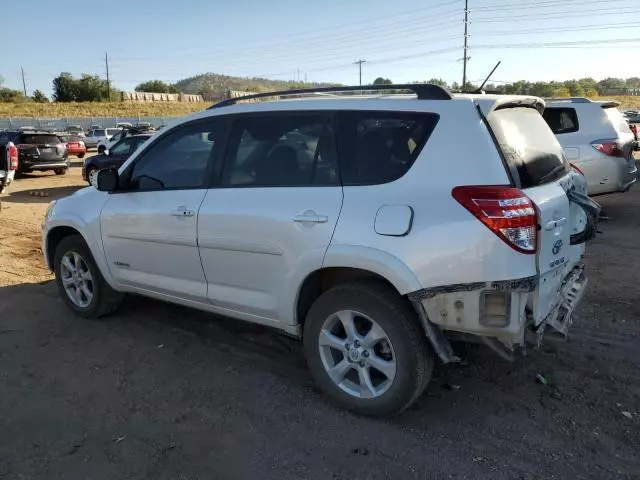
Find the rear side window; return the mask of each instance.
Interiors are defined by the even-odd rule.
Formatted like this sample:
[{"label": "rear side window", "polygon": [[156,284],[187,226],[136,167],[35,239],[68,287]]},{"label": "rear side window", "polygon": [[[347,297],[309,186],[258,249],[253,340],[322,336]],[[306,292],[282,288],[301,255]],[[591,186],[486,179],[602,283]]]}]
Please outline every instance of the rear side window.
[{"label": "rear side window", "polygon": [[333,186],[339,184],[334,134],[331,116],[324,114],[280,114],[271,116],[249,116],[237,118],[234,124],[226,160],[225,185],[236,187],[282,187],[305,186]]},{"label": "rear side window", "polygon": [[559,108],[551,107],[545,109],[543,113],[543,117],[551,129],[554,134],[560,134],[576,132],[579,130],[578,118],[574,108]]},{"label": "rear side window", "polygon": [[568,164],[564,156],[562,148],[555,136],[541,115],[533,108],[506,108],[493,111],[488,115],[487,119],[496,139],[499,148],[513,176],[518,176],[521,188],[529,188],[551,182],[565,175],[568,171]]},{"label": "rear side window", "polygon": [[23,135],[20,143],[27,144],[60,144],[61,142],[60,137],[53,135]]},{"label": "rear side window", "polygon": [[632,133],[627,122],[624,118],[622,114],[617,108],[613,107],[602,107],[608,119],[612,124],[615,130],[619,132]]},{"label": "rear side window", "polygon": [[389,183],[403,176],[412,166],[437,124],[439,116],[432,113],[353,111],[355,112],[340,112],[340,143],[344,185],[372,185]]}]

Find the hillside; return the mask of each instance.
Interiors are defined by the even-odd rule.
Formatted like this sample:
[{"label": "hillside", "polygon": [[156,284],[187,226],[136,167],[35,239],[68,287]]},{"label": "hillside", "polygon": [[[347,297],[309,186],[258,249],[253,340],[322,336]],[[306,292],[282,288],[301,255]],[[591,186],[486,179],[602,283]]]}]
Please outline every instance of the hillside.
[{"label": "hillside", "polygon": [[286,90],[296,88],[306,88],[322,86],[327,86],[330,84],[314,83],[308,82],[284,81],[261,78],[238,77],[215,74],[216,73],[205,73],[178,81],[175,85],[180,92],[191,94],[199,94],[203,95],[207,98],[220,98],[224,96],[228,90],[263,92],[281,90]]}]

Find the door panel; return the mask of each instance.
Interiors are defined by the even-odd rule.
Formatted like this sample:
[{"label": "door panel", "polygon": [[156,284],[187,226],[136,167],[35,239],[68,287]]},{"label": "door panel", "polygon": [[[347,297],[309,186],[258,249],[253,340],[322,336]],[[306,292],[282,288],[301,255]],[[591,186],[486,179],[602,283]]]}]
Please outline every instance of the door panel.
[{"label": "door panel", "polygon": [[162,134],[143,151],[139,152],[120,174],[121,191],[111,194],[101,213],[101,231],[108,264],[114,278],[121,284],[195,301],[206,302],[206,283],[197,244],[197,212],[206,194],[224,133],[224,125],[216,119],[203,119],[180,125]]},{"label": "door panel", "polygon": [[295,300],[298,286],[307,274],[320,268],[334,230],[342,204],[342,188],[339,183],[332,116],[325,113],[272,113],[241,115],[234,119],[224,164],[222,187],[208,191],[199,212],[198,225],[198,238],[202,263],[207,281],[209,301],[221,310],[232,311],[256,318],[293,323]]},{"label": "door panel", "polygon": [[101,214],[102,235],[107,261],[113,277],[122,284],[201,301],[206,298],[206,284],[197,245],[197,215],[177,215],[173,212],[179,209],[196,212],[205,196],[206,189],[144,192],[134,192],[111,195]]},{"label": "door panel", "polygon": [[[285,298],[295,297],[296,292],[291,291],[301,270],[311,271],[321,268],[324,255],[331,240],[342,202],[342,187],[297,188],[216,189],[208,191],[199,212],[198,237],[202,262],[208,284],[208,298],[217,307],[276,320],[286,316],[287,302],[281,302]],[[308,216],[310,221],[301,221],[300,215]]]}]

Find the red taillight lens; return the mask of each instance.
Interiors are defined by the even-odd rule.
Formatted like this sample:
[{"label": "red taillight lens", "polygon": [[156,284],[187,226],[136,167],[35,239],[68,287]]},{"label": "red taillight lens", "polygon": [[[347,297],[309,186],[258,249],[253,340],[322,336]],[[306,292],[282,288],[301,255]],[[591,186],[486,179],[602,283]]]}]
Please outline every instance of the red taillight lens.
[{"label": "red taillight lens", "polygon": [[18,150],[16,146],[10,143],[7,147],[7,151],[9,170],[17,170],[18,166]]},{"label": "red taillight lens", "polygon": [[584,175],[583,171],[574,164],[572,163],[570,163],[570,167],[578,173],[584,176]]},{"label": "red taillight lens", "polygon": [[595,142],[590,143],[595,149],[604,154],[609,156],[618,157],[624,157],[624,151],[619,148],[618,144],[614,141],[599,141]]},{"label": "red taillight lens", "polygon": [[452,189],[452,196],[463,206],[513,249],[521,253],[534,254],[537,248],[537,215],[533,202],[521,191],[515,188],[507,186],[459,186]]}]

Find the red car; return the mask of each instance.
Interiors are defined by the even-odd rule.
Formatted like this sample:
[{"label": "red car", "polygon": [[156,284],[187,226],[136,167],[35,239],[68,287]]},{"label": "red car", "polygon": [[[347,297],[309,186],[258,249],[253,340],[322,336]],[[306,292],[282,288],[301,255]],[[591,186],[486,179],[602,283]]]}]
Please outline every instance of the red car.
[{"label": "red car", "polygon": [[69,136],[65,135],[60,137],[65,144],[69,155],[75,155],[79,158],[83,158],[87,151],[85,143],[81,137],[73,136]]}]

